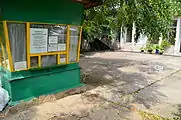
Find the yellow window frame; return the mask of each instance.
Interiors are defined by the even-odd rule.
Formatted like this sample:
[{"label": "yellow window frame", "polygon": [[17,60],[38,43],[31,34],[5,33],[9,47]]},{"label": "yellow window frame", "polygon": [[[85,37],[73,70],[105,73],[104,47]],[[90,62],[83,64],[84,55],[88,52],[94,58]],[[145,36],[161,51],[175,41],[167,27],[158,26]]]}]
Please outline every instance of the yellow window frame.
[{"label": "yellow window frame", "polygon": [[[14,71],[14,67],[13,64],[11,51],[10,46],[9,38],[7,25],[7,21],[3,21],[3,25],[5,37],[5,41],[6,45],[5,43],[6,47],[8,58],[10,69],[11,73],[12,72]],[[5,60],[6,60],[6,59],[5,58]]]},{"label": "yellow window frame", "polygon": [[[41,57],[47,55],[57,55],[57,64],[61,64],[61,61],[58,59],[60,59],[60,55],[66,55],[66,64],[70,64],[69,59],[70,42],[70,26],[73,26],[80,27],[80,31],[77,49],[77,58],[75,62],[72,63],[79,62],[80,52],[81,40],[82,30],[82,26],[70,25],[63,24],[47,23],[31,22],[15,21],[3,21],[3,24],[5,36],[6,45],[8,56],[10,68],[10,71],[13,72],[15,71],[13,64],[11,51],[10,46],[8,31],[7,22],[21,23],[25,23],[26,25],[26,35],[27,39],[26,37],[27,43],[27,69],[24,70],[27,70],[32,68],[31,65],[31,59],[29,58],[37,56],[38,58],[38,67],[41,67]],[[30,51],[30,24],[47,24],[60,25],[67,26],[67,30],[66,43],[66,49],[65,51],[53,52],[40,53],[36,54],[31,54]]]},{"label": "yellow window frame", "polygon": [[[3,67],[7,68],[6,59],[4,47],[2,42],[2,38],[0,36],[0,45],[2,50],[2,54],[0,60],[1,58],[1,66],[3,66]],[[3,56],[4,62],[3,64],[2,58]]]}]

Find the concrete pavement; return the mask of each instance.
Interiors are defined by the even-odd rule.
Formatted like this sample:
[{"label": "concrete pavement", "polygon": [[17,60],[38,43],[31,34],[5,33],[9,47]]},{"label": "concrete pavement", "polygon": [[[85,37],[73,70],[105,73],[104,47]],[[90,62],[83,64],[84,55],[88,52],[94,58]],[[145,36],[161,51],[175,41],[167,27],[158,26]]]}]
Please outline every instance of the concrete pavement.
[{"label": "concrete pavement", "polygon": [[144,111],[158,115],[163,117],[168,118],[178,117],[181,113],[181,70],[181,58],[179,57],[165,56],[124,52],[101,52],[99,53],[92,53],[86,54],[81,58],[80,62],[82,74],[82,81],[86,84],[83,91],[79,90],[80,92],[76,92],[76,95],[67,96],[61,99],[55,99],[52,101],[30,107],[26,109],[18,111],[10,114],[2,120],[125,120],[142,120],[142,116],[137,112],[139,110]]}]

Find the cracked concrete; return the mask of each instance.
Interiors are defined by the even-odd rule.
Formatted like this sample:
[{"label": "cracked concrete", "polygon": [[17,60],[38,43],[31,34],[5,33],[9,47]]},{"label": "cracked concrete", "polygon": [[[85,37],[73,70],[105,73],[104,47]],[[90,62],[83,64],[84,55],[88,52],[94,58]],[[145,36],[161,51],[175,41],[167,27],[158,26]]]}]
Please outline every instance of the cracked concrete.
[{"label": "cracked concrete", "polygon": [[134,53],[124,52],[102,52],[98,53],[90,53],[81,58],[80,62],[82,74],[82,80],[85,84],[86,91],[82,91],[78,90],[75,95],[68,96],[61,99],[56,99],[56,96],[52,101],[30,107],[24,110],[20,110],[14,113],[10,113],[2,120],[125,120],[140,120],[142,119],[137,112],[137,110],[145,111],[169,118],[173,118],[177,115],[181,114],[181,86],[180,88],[181,80],[181,70],[180,72],[181,64],[180,65],[181,57],[176,57],[155,55]]}]

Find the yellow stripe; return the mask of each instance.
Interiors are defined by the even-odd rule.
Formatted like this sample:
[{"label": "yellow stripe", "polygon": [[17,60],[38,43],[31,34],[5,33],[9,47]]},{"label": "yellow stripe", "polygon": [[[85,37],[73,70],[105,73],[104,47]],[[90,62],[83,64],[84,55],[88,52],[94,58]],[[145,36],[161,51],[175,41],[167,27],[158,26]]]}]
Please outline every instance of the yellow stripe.
[{"label": "yellow stripe", "polygon": [[6,22],[10,22],[17,23],[26,23],[28,22],[22,21],[11,21],[7,20]]},{"label": "yellow stripe", "polygon": [[[8,22],[21,23],[26,23],[27,39],[27,65],[29,70],[31,67],[31,61],[30,57],[37,56],[38,56],[38,63],[40,68],[41,64],[41,57],[39,57],[39,56],[50,55],[57,55],[57,64],[60,64],[61,63],[60,59],[60,55],[62,54],[66,54],[66,64],[69,64],[69,57],[70,41],[70,25],[63,24],[49,23],[32,22],[15,21],[8,21]],[[51,24],[56,25],[67,26],[67,30],[66,43],[66,51],[61,51],[46,53],[31,54],[30,51],[30,24]],[[6,42],[6,46],[8,54],[9,62],[11,71],[14,71],[12,57],[10,47],[9,38],[8,36],[7,21],[5,21],[4,20],[3,25],[5,29],[4,30]],[[79,54],[80,50],[81,40],[82,30],[82,26],[80,29],[80,35],[78,43],[77,58],[77,62],[79,61],[80,53]],[[71,25],[77,27],[79,26],[76,25]]]},{"label": "yellow stripe", "polygon": [[82,27],[80,27],[80,33],[78,43],[77,56],[77,62],[79,62],[80,56],[80,50],[81,44],[82,32]]},{"label": "yellow stripe", "polygon": [[3,60],[4,58],[4,65],[2,62],[2,66],[3,66],[7,68],[6,59],[4,48],[2,41],[2,40],[1,38],[1,42],[0,42],[2,50]]},{"label": "yellow stripe", "polygon": [[27,62],[28,68],[29,70],[31,66],[30,65],[31,61],[30,60],[30,23],[29,22],[27,23],[26,24],[27,38]]},{"label": "yellow stripe", "polygon": [[51,23],[47,23],[35,22],[31,22],[31,24],[41,24],[48,25],[46,24],[53,25],[57,25],[64,26],[68,26],[65,24],[61,24]]},{"label": "yellow stripe", "polygon": [[64,24],[50,23],[46,23],[38,22],[24,21],[12,21],[6,20],[6,22],[10,22],[19,23],[24,23],[37,24],[44,24],[57,25],[67,26],[70,25],[76,27],[80,27],[80,25],[74,25],[68,24]]},{"label": "yellow stripe", "polygon": [[55,25],[68,26],[65,24],[60,24],[52,23],[48,23],[36,22],[31,22],[19,21],[8,21],[7,19],[7,22],[20,23],[24,23],[37,24],[43,24],[48,25],[46,24]]},{"label": "yellow stripe", "polygon": [[5,21],[3,21],[4,34],[5,34],[6,47],[8,56],[10,68],[10,71],[13,72],[14,70],[13,64],[11,51],[10,46],[9,39],[7,26],[7,22]]},{"label": "yellow stripe", "polygon": [[70,40],[70,25],[68,25],[67,28],[67,38],[66,47],[67,51],[66,58],[66,64],[69,64],[69,54]]},{"label": "yellow stripe", "polygon": [[69,25],[72,27],[80,27],[80,25]]},{"label": "yellow stripe", "polygon": [[30,54],[31,58],[33,56],[37,56],[42,55],[40,56],[51,55],[62,54],[66,54],[68,52],[64,51],[60,51],[62,52],[56,52],[44,53],[32,54]]},{"label": "yellow stripe", "polygon": [[0,54],[0,66],[4,65],[2,63],[2,51]]},{"label": "yellow stripe", "polygon": [[38,59],[38,66],[41,67],[41,56],[39,54]]},{"label": "yellow stripe", "polygon": [[68,26],[69,25],[77,27],[81,26],[80,25],[76,25],[66,24],[61,24],[53,23],[49,23],[37,22],[25,21],[27,22],[23,21],[8,21],[7,19],[7,22],[22,23],[26,23],[29,22],[31,24],[43,24],[48,25],[46,24],[55,25]]},{"label": "yellow stripe", "polygon": [[1,45],[2,41],[1,36],[0,37],[0,43],[1,47],[0,60],[1,66],[3,66],[3,62],[2,59],[3,55],[2,44]]},{"label": "yellow stripe", "polygon": [[60,64],[60,54],[58,54],[57,57],[57,64]]},{"label": "yellow stripe", "polygon": [[7,20],[7,22],[20,23],[24,23],[37,24],[54,24],[58,25],[60,24],[52,23],[46,23],[36,22],[32,22],[28,21],[30,22],[26,21],[28,22],[22,21],[11,21]]}]

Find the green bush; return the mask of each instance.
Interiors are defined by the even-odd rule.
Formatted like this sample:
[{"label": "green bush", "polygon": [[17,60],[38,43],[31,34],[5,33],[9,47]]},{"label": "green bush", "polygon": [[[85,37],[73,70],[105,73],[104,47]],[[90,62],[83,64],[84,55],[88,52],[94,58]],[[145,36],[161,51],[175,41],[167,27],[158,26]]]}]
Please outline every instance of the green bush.
[{"label": "green bush", "polygon": [[145,50],[145,48],[143,47],[141,47],[140,50]]},{"label": "green bush", "polygon": [[172,44],[166,40],[162,40],[162,42],[160,46],[162,49],[165,49],[171,46]]},{"label": "green bush", "polygon": [[163,47],[158,45],[159,44],[155,44],[154,46],[154,50],[157,50],[155,49],[159,50],[163,50]]},{"label": "green bush", "polygon": [[175,40],[176,42],[175,38],[171,38],[168,40],[171,45],[175,45]]},{"label": "green bush", "polygon": [[146,50],[153,50],[154,49],[154,45],[149,42],[146,44]]},{"label": "green bush", "polygon": [[155,51],[156,49],[159,50],[160,48],[161,47],[157,44],[155,45],[154,46]]}]

